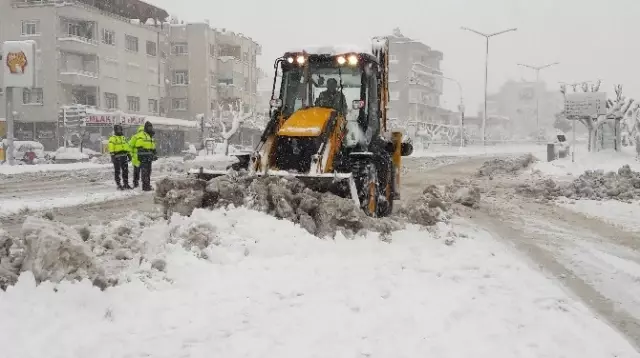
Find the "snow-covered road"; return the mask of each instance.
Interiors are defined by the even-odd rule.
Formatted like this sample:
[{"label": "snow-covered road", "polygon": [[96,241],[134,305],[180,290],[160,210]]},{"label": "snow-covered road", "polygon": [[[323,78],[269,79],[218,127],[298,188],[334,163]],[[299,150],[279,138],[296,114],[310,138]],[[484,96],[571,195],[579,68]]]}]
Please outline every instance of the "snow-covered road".
[{"label": "snow-covered road", "polygon": [[[102,292],[87,281],[80,283],[36,286],[32,275],[24,273],[15,287],[0,293],[0,342],[3,354],[11,358],[42,357],[104,357],[205,358],[214,355],[224,357],[489,357],[503,358],[526,357],[636,358],[640,356],[621,336],[600,320],[582,303],[521,259],[517,253],[482,230],[462,224],[455,228],[456,241],[446,245],[451,228],[445,225],[430,229],[411,227],[393,233],[385,243],[375,234],[353,239],[318,240],[296,224],[243,208],[215,211],[197,210],[190,218],[174,217],[170,223],[159,222],[145,229],[140,238],[152,246],[146,255],[158,254],[166,260],[166,274],[153,273],[143,266],[132,271],[128,281]],[[162,243],[196,238],[210,237],[215,243],[205,250],[206,260],[178,245]]]}]

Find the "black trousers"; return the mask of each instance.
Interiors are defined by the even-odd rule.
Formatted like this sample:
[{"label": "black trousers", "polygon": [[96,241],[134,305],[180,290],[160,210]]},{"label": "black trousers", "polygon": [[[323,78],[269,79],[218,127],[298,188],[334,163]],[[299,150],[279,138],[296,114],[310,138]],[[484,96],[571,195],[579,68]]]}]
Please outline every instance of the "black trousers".
[{"label": "black trousers", "polygon": [[144,156],[140,158],[140,173],[142,184],[142,190],[147,191],[152,190],[150,182],[150,178],[152,170],[152,158],[149,156]]},{"label": "black trousers", "polygon": [[[115,181],[118,186],[124,185],[128,185],[128,160],[126,155],[121,155],[123,156],[118,156],[114,157],[113,161],[114,169],[114,177]],[[122,177],[122,182],[121,180]]]},{"label": "black trousers", "polygon": [[134,187],[137,187],[139,185],[140,177],[140,166],[133,166],[133,183]]}]

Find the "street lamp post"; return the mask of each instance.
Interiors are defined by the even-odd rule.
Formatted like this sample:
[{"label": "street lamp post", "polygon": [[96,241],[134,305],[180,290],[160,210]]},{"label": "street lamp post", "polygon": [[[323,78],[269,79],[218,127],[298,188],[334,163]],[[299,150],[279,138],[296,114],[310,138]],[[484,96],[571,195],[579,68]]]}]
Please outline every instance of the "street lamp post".
[{"label": "street lamp post", "polygon": [[486,120],[487,118],[487,108],[488,74],[488,66],[489,44],[489,39],[492,37],[509,32],[517,31],[517,28],[513,28],[489,34],[486,34],[470,28],[464,27],[460,29],[472,32],[483,37],[485,37],[486,41],[485,66],[485,71],[484,94],[484,110],[482,122],[482,143],[484,147],[485,145]]},{"label": "street lamp post", "polygon": [[536,141],[538,141],[539,133],[540,129],[539,122],[539,82],[540,70],[551,67],[560,63],[555,61],[554,63],[550,63],[545,65],[539,66],[535,66],[524,64],[517,63],[518,65],[524,67],[532,69],[536,71]]}]

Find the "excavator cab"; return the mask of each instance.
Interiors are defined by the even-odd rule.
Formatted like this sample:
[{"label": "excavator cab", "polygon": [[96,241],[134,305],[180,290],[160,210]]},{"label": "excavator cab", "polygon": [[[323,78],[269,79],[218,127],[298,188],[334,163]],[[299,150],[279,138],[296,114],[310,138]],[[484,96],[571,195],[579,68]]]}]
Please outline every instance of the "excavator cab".
[{"label": "excavator cab", "polygon": [[[271,105],[271,118],[253,154],[241,161],[250,174],[293,176],[297,177],[313,190],[331,193],[354,200],[369,216],[386,216],[392,212],[393,200],[399,199],[400,157],[412,153],[411,143],[402,143],[403,133],[388,131],[386,127],[386,110],[388,99],[388,40],[377,41],[372,54],[357,52],[337,52],[331,49],[311,51],[288,52],[276,60]],[[210,179],[218,174],[201,169],[193,173],[204,179]],[[279,71],[281,75],[280,88],[276,96],[276,84]]]}]

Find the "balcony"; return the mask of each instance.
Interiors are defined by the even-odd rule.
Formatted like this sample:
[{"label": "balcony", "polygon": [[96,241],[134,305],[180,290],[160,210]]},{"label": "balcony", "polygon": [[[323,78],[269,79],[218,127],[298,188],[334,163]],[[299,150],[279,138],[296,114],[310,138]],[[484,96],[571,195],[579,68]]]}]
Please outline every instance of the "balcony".
[{"label": "balcony", "polygon": [[232,83],[228,83],[227,81],[220,80],[217,87],[218,89],[218,98],[222,100],[233,100],[242,98],[243,92],[242,90]]},{"label": "balcony", "polygon": [[98,86],[99,80],[99,76],[97,73],[84,70],[74,69],[61,69],[59,73],[59,81],[64,84],[82,86],[93,87]]},{"label": "balcony", "polygon": [[62,51],[94,54],[97,53],[99,43],[97,36],[97,26],[95,22],[79,20],[61,17],[60,20],[60,27],[62,30],[58,35],[58,45]]}]

